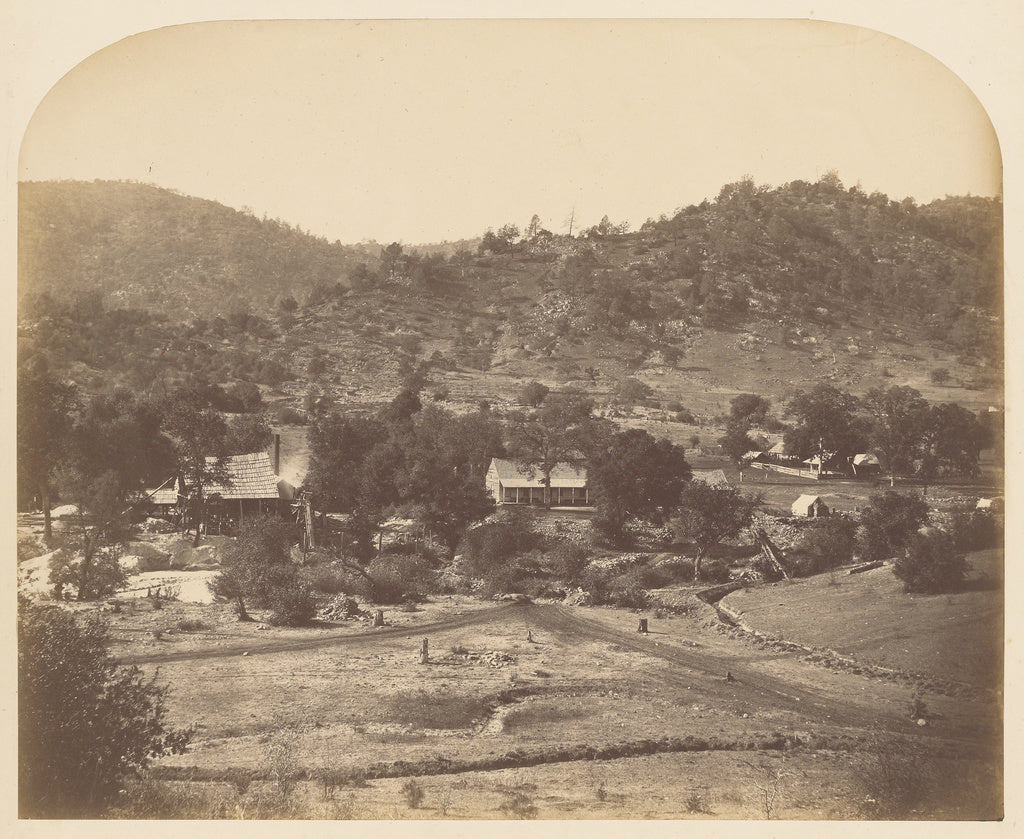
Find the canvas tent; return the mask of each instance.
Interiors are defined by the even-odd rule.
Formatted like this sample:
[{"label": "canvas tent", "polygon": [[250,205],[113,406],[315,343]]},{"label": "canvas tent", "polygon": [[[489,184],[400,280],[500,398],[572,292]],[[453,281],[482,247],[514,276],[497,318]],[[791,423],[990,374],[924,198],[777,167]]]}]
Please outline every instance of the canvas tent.
[{"label": "canvas tent", "polygon": [[791,509],[793,516],[804,517],[821,517],[829,515],[829,509],[820,496],[808,494],[802,494],[797,500],[793,502]]}]

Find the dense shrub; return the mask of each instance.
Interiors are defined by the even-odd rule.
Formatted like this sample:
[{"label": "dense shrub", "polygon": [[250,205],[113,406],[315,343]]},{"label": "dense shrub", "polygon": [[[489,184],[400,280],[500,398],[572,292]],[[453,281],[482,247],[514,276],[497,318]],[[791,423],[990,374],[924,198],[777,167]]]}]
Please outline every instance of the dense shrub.
[{"label": "dense shrub", "polygon": [[420,555],[404,555],[387,554],[377,557],[369,566],[368,571],[372,581],[365,592],[367,598],[380,605],[390,605],[418,599],[437,590],[436,573],[429,560]]},{"label": "dense shrub", "polygon": [[1003,524],[1000,518],[988,511],[969,508],[962,508],[953,512],[951,516],[950,531],[957,549],[966,552],[998,547],[1003,543]]},{"label": "dense shrub", "polygon": [[645,589],[657,589],[665,586],[672,582],[673,578],[669,571],[660,566],[642,565],[637,570],[637,574],[639,585]]},{"label": "dense shrub", "polygon": [[538,537],[532,530],[533,512],[524,508],[504,512],[500,520],[487,522],[468,531],[465,535],[458,551],[466,558],[468,572],[477,576],[484,576],[493,568],[510,560],[513,556],[530,551],[537,545]]},{"label": "dense shrub", "polygon": [[697,420],[690,410],[683,408],[675,413],[674,418],[676,422],[684,424],[693,425],[697,425]]},{"label": "dense shrub", "polygon": [[344,569],[330,564],[321,564],[301,569],[300,576],[301,581],[316,593],[334,595],[351,591],[353,572]]},{"label": "dense shrub", "polygon": [[821,573],[852,561],[856,534],[856,525],[844,516],[836,514],[825,518],[818,519],[802,533],[798,543],[799,558],[790,569],[795,576],[806,576]]},{"label": "dense shrub", "polygon": [[649,603],[649,598],[642,583],[637,569],[633,569],[612,578],[608,583],[604,600],[605,604],[625,608],[634,608],[639,609],[646,608]]},{"label": "dense shrub", "polygon": [[309,422],[307,416],[302,412],[291,407],[283,406],[278,409],[276,413],[277,423],[281,425],[305,425]]},{"label": "dense shrub", "polygon": [[95,620],[79,624],[71,614],[53,606],[40,606],[25,600],[19,602],[18,627],[18,786],[20,818],[100,817],[116,795],[124,779],[145,768],[154,757],[183,752],[193,734],[192,730],[170,730],[164,725],[166,687],[157,686],[153,679],[145,679],[136,667],[122,668],[107,654],[108,637],[105,625]]},{"label": "dense shrub", "polygon": [[553,577],[570,585],[577,584],[580,576],[589,563],[589,552],[581,546],[570,542],[560,542],[554,549],[548,552],[546,560],[548,570]]},{"label": "dense shrub", "polygon": [[896,558],[893,569],[895,575],[902,580],[905,592],[930,593],[950,592],[962,589],[968,568],[964,555],[957,548],[952,537],[936,528],[914,535],[902,556]]},{"label": "dense shrub", "polygon": [[266,601],[271,613],[268,619],[269,623],[276,626],[305,626],[310,624],[316,612],[316,600],[315,595],[311,587],[296,580],[293,586],[278,586],[270,591]]},{"label": "dense shrub", "polygon": [[731,578],[728,564],[721,561],[713,560],[703,563],[702,570],[702,582],[712,583],[716,584],[728,582]]},{"label": "dense shrub", "polygon": [[545,558],[541,552],[537,550],[521,554],[502,564],[489,568],[483,576],[482,595],[489,597],[500,594],[509,594],[518,593],[530,596],[539,596],[547,590],[548,586],[543,567]]}]

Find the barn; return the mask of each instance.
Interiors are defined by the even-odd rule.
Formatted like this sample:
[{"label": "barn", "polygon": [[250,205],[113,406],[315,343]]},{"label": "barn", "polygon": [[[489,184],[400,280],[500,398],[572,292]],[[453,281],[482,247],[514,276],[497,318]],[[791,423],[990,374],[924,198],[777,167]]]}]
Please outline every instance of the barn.
[{"label": "barn", "polygon": [[[523,464],[511,460],[492,458],[485,479],[485,488],[497,504],[544,505],[544,477],[539,469],[531,469]],[[589,507],[591,503],[586,470],[567,463],[557,463],[550,475],[551,498],[550,507]]]}]

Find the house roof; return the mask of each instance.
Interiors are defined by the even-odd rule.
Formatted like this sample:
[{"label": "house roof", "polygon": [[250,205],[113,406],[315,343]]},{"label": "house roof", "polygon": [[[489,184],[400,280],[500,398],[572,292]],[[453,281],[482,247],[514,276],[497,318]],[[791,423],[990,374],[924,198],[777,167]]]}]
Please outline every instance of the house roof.
[{"label": "house roof", "polygon": [[713,470],[692,470],[692,480],[696,481],[700,481],[711,487],[725,487],[729,486],[729,482],[723,469],[715,469]]},{"label": "house roof", "polygon": [[817,495],[806,494],[802,494],[794,501],[792,507],[794,510],[799,508],[804,510],[816,501],[821,501],[821,497]]},{"label": "house roof", "polygon": [[780,441],[768,449],[769,453],[779,455],[784,455],[788,453],[784,441]]},{"label": "house roof", "polygon": [[879,460],[874,454],[868,453],[855,454],[852,463],[857,466],[868,465],[880,465]]},{"label": "house roof", "polygon": [[[494,458],[491,462],[491,468],[495,470],[499,481],[506,487],[543,487],[543,474],[536,468],[531,479],[529,468],[520,463],[510,460]],[[551,487],[582,488],[586,486],[587,474],[585,469],[577,469],[569,464],[564,462],[556,464],[551,473]]]},{"label": "house roof", "polygon": [[[205,488],[205,496],[218,494],[226,500],[265,499],[276,499],[280,497],[277,477],[274,473],[269,455],[265,452],[257,452],[249,454],[232,456],[225,459],[226,472],[229,478],[229,484],[225,486],[218,483],[212,483]],[[216,458],[206,458],[209,465],[216,463]]]}]

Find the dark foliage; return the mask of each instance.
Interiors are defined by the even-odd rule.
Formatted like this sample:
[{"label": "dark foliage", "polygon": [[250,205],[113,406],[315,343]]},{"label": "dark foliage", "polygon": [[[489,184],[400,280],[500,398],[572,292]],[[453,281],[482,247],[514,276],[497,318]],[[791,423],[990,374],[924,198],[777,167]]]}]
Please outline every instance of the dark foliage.
[{"label": "dark foliage", "polygon": [[857,547],[860,558],[864,561],[876,561],[888,559],[902,552],[910,543],[912,537],[927,520],[929,506],[919,497],[890,491],[871,496],[870,505],[862,512],[857,534]]},{"label": "dark foliage", "polygon": [[924,532],[913,534],[904,552],[895,559],[893,573],[903,582],[905,591],[930,594],[956,591],[962,589],[968,568],[964,555],[957,547],[952,537],[940,530],[930,529]]},{"label": "dark foliage", "polygon": [[18,628],[18,695],[19,813],[22,818],[101,817],[114,798],[124,778],[145,768],[154,757],[183,752],[192,736],[192,730],[174,730],[166,727],[164,702],[168,688],[156,685],[155,679],[145,679],[137,668],[121,668],[107,653],[108,638],[105,625],[96,621],[79,624],[70,614],[56,607],[40,606],[24,600],[19,603]]},{"label": "dark foliage", "polygon": [[816,519],[813,524],[802,533],[798,543],[799,557],[794,564],[793,573],[797,576],[807,576],[820,573],[851,562],[856,539],[856,524],[841,514],[834,514],[828,517]]}]

